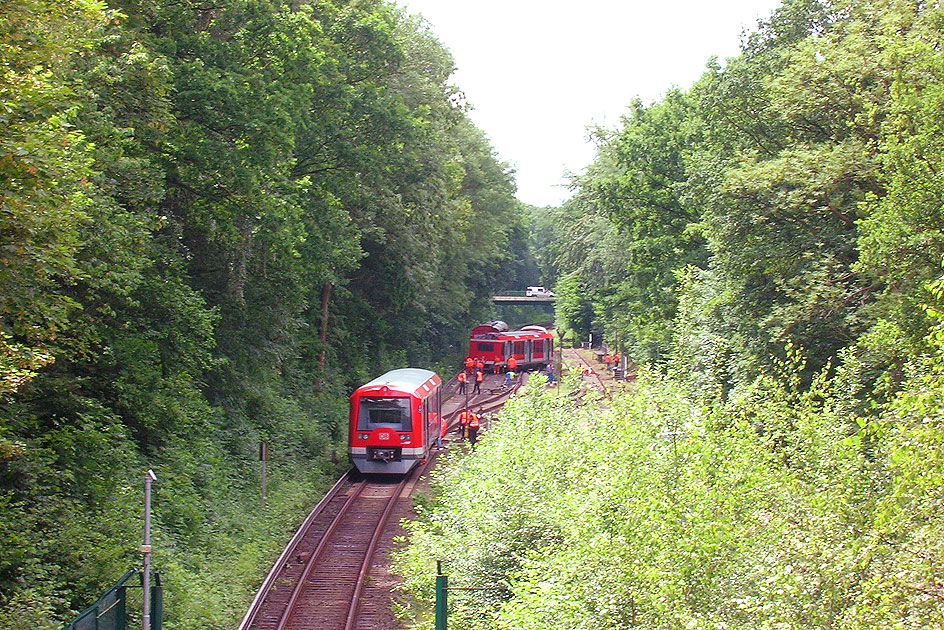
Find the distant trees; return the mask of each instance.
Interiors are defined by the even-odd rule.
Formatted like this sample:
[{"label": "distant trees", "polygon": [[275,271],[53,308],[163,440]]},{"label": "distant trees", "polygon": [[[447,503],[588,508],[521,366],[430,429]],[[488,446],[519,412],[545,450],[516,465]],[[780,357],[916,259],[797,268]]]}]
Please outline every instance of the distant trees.
[{"label": "distant trees", "polygon": [[917,305],[928,298],[924,284],[939,274],[943,253],[934,222],[935,191],[926,176],[933,172],[934,139],[934,54],[919,52],[941,38],[935,8],[913,3],[829,3],[788,1],[745,40],[743,54],[722,67],[712,61],[702,79],[686,92],[673,91],[651,106],[636,102],[618,130],[598,132],[598,158],[574,183],[577,195],[557,215],[562,226],[580,225],[581,252],[600,252],[589,256],[567,256],[570,234],[560,226],[557,262],[562,276],[578,274],[592,299],[597,323],[612,343],[619,337],[638,361],[663,361],[680,352],[705,353],[704,340],[712,338],[719,354],[711,360],[724,384],[749,382],[789,341],[803,348],[809,359],[807,376],[851,348],[872,380],[883,374],[894,379],[903,357],[921,351],[929,323]]}]

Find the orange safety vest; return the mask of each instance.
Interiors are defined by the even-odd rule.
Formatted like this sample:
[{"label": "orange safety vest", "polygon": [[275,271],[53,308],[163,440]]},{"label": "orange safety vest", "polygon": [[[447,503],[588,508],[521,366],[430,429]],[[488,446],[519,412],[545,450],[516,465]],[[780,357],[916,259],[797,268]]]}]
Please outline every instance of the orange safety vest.
[{"label": "orange safety vest", "polygon": [[517,366],[517,362],[516,358],[512,356],[511,358],[510,356],[507,362],[507,366],[509,370],[514,370]]},{"label": "orange safety vest", "polygon": [[480,370],[476,372],[476,377],[475,375],[476,381],[477,383],[481,383],[484,379],[484,375],[482,371]]},{"label": "orange safety vest", "polygon": [[448,429],[448,424],[445,417],[441,417],[440,437],[444,437],[447,433]]},{"label": "orange safety vest", "polygon": [[460,413],[459,418],[459,422],[461,426],[464,426],[468,424],[469,420],[469,412],[464,410]]},{"label": "orange safety vest", "polygon": [[468,355],[465,359],[465,366],[468,368],[472,367],[474,363],[473,359],[469,356]]},{"label": "orange safety vest", "polygon": [[469,424],[469,428],[480,428],[480,420],[478,415],[472,412],[471,417]]},{"label": "orange safety vest", "polygon": [[457,377],[459,382],[466,383],[467,381],[467,376],[465,372],[460,372]]},{"label": "orange safety vest", "polygon": [[475,365],[477,369],[481,369],[484,368],[484,362],[481,358],[477,359],[477,360]]}]

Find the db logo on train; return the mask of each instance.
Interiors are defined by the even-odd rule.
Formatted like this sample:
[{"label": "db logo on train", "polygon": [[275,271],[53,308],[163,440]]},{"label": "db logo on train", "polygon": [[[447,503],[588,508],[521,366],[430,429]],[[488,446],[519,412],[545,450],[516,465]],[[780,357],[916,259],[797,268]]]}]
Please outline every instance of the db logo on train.
[{"label": "db logo on train", "polygon": [[390,434],[388,433],[379,433],[378,439],[383,440],[389,440],[390,438]]}]

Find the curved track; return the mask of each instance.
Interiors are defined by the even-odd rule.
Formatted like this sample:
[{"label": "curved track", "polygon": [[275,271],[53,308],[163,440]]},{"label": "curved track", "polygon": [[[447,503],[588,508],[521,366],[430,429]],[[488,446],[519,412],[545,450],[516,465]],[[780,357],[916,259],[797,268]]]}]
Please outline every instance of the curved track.
[{"label": "curved track", "polygon": [[601,376],[589,361],[588,361],[578,352],[574,353],[581,362],[586,366],[590,368],[600,385],[600,387],[604,395],[608,399],[613,399],[608,387]]},{"label": "curved track", "polygon": [[[344,475],[309,514],[278,559],[257,593],[238,630],[299,630],[316,628],[320,630],[374,630],[384,625],[380,621],[387,612],[389,598],[370,595],[369,579],[375,553],[398,500],[408,498],[413,484],[427,469],[429,461],[401,477],[372,477],[365,480],[353,469]],[[500,407],[509,396],[520,388],[524,378],[519,378],[512,388],[499,387],[502,377],[492,376],[482,387],[494,387],[487,393],[469,397],[468,407],[490,412]],[[459,413],[464,404],[445,414],[450,430],[456,426]]]},{"label": "curved track", "polygon": [[358,478],[353,471],[345,474],[309,515],[274,566],[240,625],[238,630],[299,630],[312,628],[346,630],[376,627],[370,605],[362,605],[361,596],[367,581],[378,541],[397,502],[403,495],[407,484],[426,469],[418,466],[413,472],[396,480],[366,480]]}]

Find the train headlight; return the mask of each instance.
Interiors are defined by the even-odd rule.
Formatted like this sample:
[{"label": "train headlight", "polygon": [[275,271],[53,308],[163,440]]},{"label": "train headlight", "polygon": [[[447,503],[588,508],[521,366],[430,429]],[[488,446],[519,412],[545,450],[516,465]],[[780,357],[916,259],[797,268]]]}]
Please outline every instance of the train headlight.
[{"label": "train headlight", "polygon": [[401,434],[400,437],[401,442],[409,442],[411,439],[411,435],[407,434]]},{"label": "train headlight", "polygon": [[369,433],[361,433],[357,435],[357,439],[362,440],[367,440],[369,437]]}]

